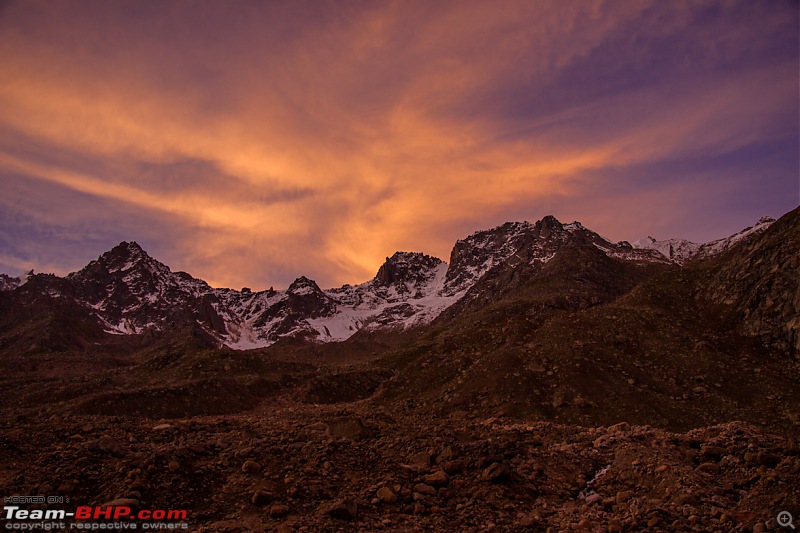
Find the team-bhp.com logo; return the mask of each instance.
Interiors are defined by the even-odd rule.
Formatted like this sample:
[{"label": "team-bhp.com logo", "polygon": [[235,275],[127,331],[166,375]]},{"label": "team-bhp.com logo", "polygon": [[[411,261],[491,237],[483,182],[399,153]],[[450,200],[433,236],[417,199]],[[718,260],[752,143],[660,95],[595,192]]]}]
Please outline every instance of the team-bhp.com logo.
[{"label": "team-bhp.com logo", "polygon": [[[61,530],[66,529],[101,530],[163,530],[188,529],[187,519],[188,515],[187,510],[135,510],[128,506],[77,506],[73,512],[62,509],[25,509],[17,505],[6,505],[4,507],[5,529],[26,531],[41,530]],[[66,524],[67,519],[72,523]]]}]

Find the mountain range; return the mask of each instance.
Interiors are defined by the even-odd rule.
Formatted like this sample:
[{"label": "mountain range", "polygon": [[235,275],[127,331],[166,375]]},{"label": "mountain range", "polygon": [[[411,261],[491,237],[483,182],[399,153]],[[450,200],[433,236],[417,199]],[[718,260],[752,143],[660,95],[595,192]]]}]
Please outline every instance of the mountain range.
[{"label": "mountain range", "polygon": [[[360,331],[404,330],[429,324],[441,316],[450,316],[477,300],[496,299],[504,291],[496,286],[503,271],[517,278],[530,278],[542,273],[556,256],[576,247],[587,247],[618,263],[645,272],[673,268],[693,260],[711,257],[764,232],[774,221],[767,217],[733,236],[701,245],[678,239],[659,241],[649,237],[632,244],[625,242],[613,243],[578,222],[563,224],[550,215],[534,223],[510,222],[491,229],[479,231],[455,243],[448,262],[421,253],[399,252],[387,258],[373,279],[358,285],[323,290],[312,280],[299,276],[286,290],[242,291],[213,287],[185,272],[175,272],[149,255],[135,242],[123,242],[78,271],[63,277],[45,274],[31,274],[24,280],[0,274],[0,291],[12,291],[1,303],[26,307],[68,310],[71,321],[80,320],[91,342],[105,335],[160,336],[176,328],[190,328],[210,345],[238,349],[262,348],[288,338],[325,342],[346,340]],[[57,348],[56,344],[43,340],[48,347]]]}]

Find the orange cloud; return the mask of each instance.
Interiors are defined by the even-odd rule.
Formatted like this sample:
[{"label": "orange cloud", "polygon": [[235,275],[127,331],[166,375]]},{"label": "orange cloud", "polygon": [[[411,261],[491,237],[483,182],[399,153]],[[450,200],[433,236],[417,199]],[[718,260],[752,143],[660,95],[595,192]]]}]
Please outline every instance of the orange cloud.
[{"label": "orange cloud", "polygon": [[[505,214],[529,206],[528,217],[540,216],[591,188],[590,177],[619,168],[653,164],[679,157],[715,157],[758,142],[786,139],[782,116],[796,95],[796,60],[753,60],[752,35],[765,30],[792,40],[780,15],[743,4],[709,22],[702,9],[652,2],[533,3],[508,1],[499,6],[480,2],[384,2],[365,6],[243,3],[232,6],[208,4],[190,12],[179,1],[150,6],[25,3],[11,5],[0,25],[0,126],[75,155],[83,166],[78,168],[0,144],[0,172],[12,172],[181,221],[184,235],[176,238],[167,261],[219,285],[286,285],[286,272],[311,275],[327,286],[360,282],[373,275],[383,258],[397,249],[417,249],[446,258],[458,232],[503,222]],[[192,178],[181,174],[180,186],[166,187],[177,164],[204,161],[218,176]],[[572,218],[609,220],[600,213],[572,213]],[[759,11],[758,28],[748,28],[749,10]],[[776,57],[766,42],[759,53]],[[144,179],[140,165],[155,169]],[[653,201],[649,188],[638,197]]]}]

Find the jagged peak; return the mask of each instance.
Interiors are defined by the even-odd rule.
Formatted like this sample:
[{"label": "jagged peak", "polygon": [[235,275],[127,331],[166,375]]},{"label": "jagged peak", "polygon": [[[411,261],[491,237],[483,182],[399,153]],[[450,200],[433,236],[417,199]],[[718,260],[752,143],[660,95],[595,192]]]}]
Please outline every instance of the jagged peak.
[{"label": "jagged peak", "polygon": [[153,259],[136,241],[123,241],[107,252],[101,255],[100,259],[124,258],[135,259]]},{"label": "jagged peak", "polygon": [[567,230],[574,233],[579,231],[592,232],[579,221],[575,221],[568,223],[563,223],[557,219],[554,215],[548,214],[537,221],[533,223],[526,221],[510,221],[489,229],[479,230],[474,232],[466,238],[457,240],[456,243],[462,243],[478,241],[488,236],[497,234],[510,235],[518,233],[523,233],[538,228],[544,232],[539,234],[545,238],[553,231]]},{"label": "jagged peak", "polygon": [[409,281],[412,279],[418,279],[422,274],[423,278],[427,272],[445,263],[441,259],[418,252],[406,252],[398,251],[386,260],[379,269],[374,279],[375,283],[382,285],[389,285],[397,281]]},{"label": "jagged peak", "polygon": [[135,241],[123,241],[101,255],[79,271],[72,273],[67,277],[92,277],[101,272],[107,272],[111,274],[118,272],[127,272],[133,270],[146,270],[152,273],[169,274],[172,270],[166,265],[153,258]]},{"label": "jagged peak", "polygon": [[293,281],[287,289],[287,293],[298,295],[308,294],[310,292],[324,294],[315,281],[304,276],[300,276]]},{"label": "jagged peak", "polygon": [[399,251],[394,253],[391,257],[387,257],[383,265],[388,264],[399,265],[403,264],[420,265],[424,266],[431,265],[435,266],[445,262],[437,257],[428,255],[420,252],[407,252]]},{"label": "jagged peak", "polygon": [[565,231],[569,231],[571,234],[575,234],[579,229],[583,229],[582,225],[580,227],[562,224],[554,215],[547,215],[535,223],[535,227],[538,231],[538,237],[542,239],[548,239],[553,236],[559,237],[563,236]]},{"label": "jagged peak", "polygon": [[563,227],[563,224],[553,215],[547,215],[537,222],[543,225]]},{"label": "jagged peak", "polygon": [[524,221],[520,222],[509,221],[495,227],[487,229],[474,231],[472,234],[462,239],[457,239],[456,244],[472,241],[479,240],[488,235],[497,234],[509,234],[530,229],[533,226],[528,222]]},{"label": "jagged peak", "polygon": [[116,248],[125,248],[132,252],[144,252],[143,248],[139,244],[138,242],[134,241],[122,241]]},{"label": "jagged peak", "polygon": [[428,255],[421,252],[416,252],[396,251],[391,257],[387,257],[386,261],[398,262],[402,260],[410,260],[430,258],[440,260],[432,256],[428,256]]},{"label": "jagged peak", "polygon": [[508,252],[513,253],[512,249],[519,245],[519,241],[534,233],[543,238],[547,238],[553,233],[562,234],[564,227],[553,215],[548,215],[533,224],[527,221],[517,222],[507,222],[499,226],[490,229],[477,231],[466,238],[457,240],[450,256],[450,269],[457,268],[457,263],[467,255],[472,256],[478,255],[503,253]]}]

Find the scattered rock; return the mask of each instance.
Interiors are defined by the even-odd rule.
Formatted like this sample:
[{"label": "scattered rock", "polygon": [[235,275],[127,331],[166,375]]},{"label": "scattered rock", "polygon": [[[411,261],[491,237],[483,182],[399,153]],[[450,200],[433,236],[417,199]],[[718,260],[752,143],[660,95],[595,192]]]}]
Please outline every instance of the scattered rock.
[{"label": "scattered rock", "polygon": [[358,515],[358,507],[357,503],[349,499],[341,499],[329,506],[326,513],[333,518],[343,520],[347,520],[349,521],[356,520]]},{"label": "scattered rock", "polygon": [[703,445],[701,448],[701,456],[705,458],[713,459],[718,460],[726,454],[726,450],[722,447],[709,445]]},{"label": "scattered rock", "polygon": [[630,430],[630,425],[626,422],[621,422],[616,424],[615,424],[608,427],[608,433],[621,433],[626,432]]},{"label": "scattered rock", "polygon": [[[800,469],[800,459],[787,450],[786,439],[745,423],[729,423],[678,434],[651,427],[620,425],[592,428],[533,421],[518,424],[498,418],[487,428],[485,418],[460,418],[456,423],[430,418],[429,425],[394,419],[368,419],[380,438],[366,440],[326,439],[306,427],[316,414],[310,410],[299,413],[285,412],[264,424],[259,417],[186,419],[180,433],[154,434],[147,425],[123,432],[110,430],[108,437],[129,447],[130,461],[102,455],[102,479],[84,461],[99,459],[87,446],[100,438],[73,441],[60,436],[76,434],[88,422],[79,418],[73,427],[55,428],[48,453],[59,483],[28,484],[27,476],[6,477],[10,490],[42,494],[61,493],[78,498],[90,481],[109,494],[126,498],[105,505],[148,506],[169,494],[191,494],[214,486],[231,510],[230,517],[198,515],[199,530],[214,531],[274,530],[280,524],[302,532],[348,528],[348,521],[335,525],[331,520],[360,520],[361,529],[468,531],[493,527],[498,531],[586,531],[700,531],[733,530],[742,524],[751,528],[763,516],[764,486],[780,487],[794,496]],[[3,433],[11,453],[23,443],[41,437],[21,425]],[[410,458],[419,464],[410,470],[396,460],[423,449]],[[91,419],[96,431],[104,431],[102,419]],[[436,468],[431,466],[431,450],[439,450]],[[369,507],[359,510],[356,498],[364,498]],[[741,494],[736,507],[725,496]],[[45,469],[30,464],[41,480]],[[677,491],[675,487],[692,488],[691,493]],[[470,439],[458,439],[457,432],[470,435]],[[603,441],[599,448],[592,447],[598,437]],[[68,461],[86,459],[74,466]]]},{"label": "scattered rock", "polygon": [[590,493],[585,499],[586,503],[590,504],[599,502],[602,500],[602,496],[600,494],[596,493]]},{"label": "scattered rock", "polygon": [[554,408],[559,408],[569,405],[565,393],[562,391],[557,391],[554,395],[551,404]]},{"label": "scattered rock", "polygon": [[456,459],[458,460],[449,461],[441,465],[443,471],[449,475],[455,475],[460,473],[464,471],[465,466],[463,461]]},{"label": "scattered rock", "polygon": [[251,501],[254,505],[261,506],[271,503],[274,499],[274,495],[270,492],[262,489],[257,489],[252,496]]},{"label": "scattered rock", "polygon": [[445,446],[437,456],[436,461],[437,464],[442,464],[448,462],[456,458],[456,452],[452,446]]},{"label": "scattered rock", "polygon": [[631,499],[632,495],[633,494],[629,491],[619,491],[616,495],[616,504],[621,505],[625,503]]},{"label": "scattered rock", "polygon": [[449,479],[448,474],[441,470],[437,470],[437,471],[424,477],[424,482],[429,485],[435,486],[439,486],[446,485]]},{"label": "scattered rock", "polygon": [[767,452],[760,452],[758,455],[758,463],[762,465],[766,466],[770,468],[776,468],[783,458],[775,454]]},{"label": "scattered rock", "polygon": [[383,487],[379,488],[376,494],[377,498],[382,502],[388,504],[392,504],[397,502],[397,497],[395,493],[388,487]]},{"label": "scattered rock", "polygon": [[250,474],[252,475],[260,473],[262,468],[260,464],[252,460],[248,460],[243,463],[241,468],[242,472],[246,474]]},{"label": "scattered rock", "polygon": [[789,455],[797,455],[800,450],[797,441],[793,436],[787,439],[785,447],[785,452]]},{"label": "scattered rock", "polygon": [[334,438],[345,438],[353,440],[359,439],[365,437],[368,432],[366,427],[360,418],[352,417],[344,417],[328,422],[328,427],[326,431],[326,436]]},{"label": "scattered rock", "polygon": [[504,464],[495,462],[493,463],[483,471],[481,477],[483,479],[492,483],[504,483],[510,481],[512,478],[512,473],[508,466]]},{"label": "scattered rock", "polygon": [[421,452],[412,455],[408,457],[407,463],[413,466],[428,467],[431,465],[431,455],[426,452]]},{"label": "scattered rock", "polygon": [[436,496],[437,493],[435,488],[426,484],[420,483],[413,486],[413,492],[423,495],[432,496]]},{"label": "scattered rock", "polygon": [[285,516],[289,514],[290,510],[286,504],[278,502],[276,502],[271,505],[269,513],[271,517],[276,518],[280,518]]},{"label": "scattered rock", "polygon": [[698,471],[709,473],[713,473],[718,471],[720,467],[717,463],[701,463],[697,468]]}]

